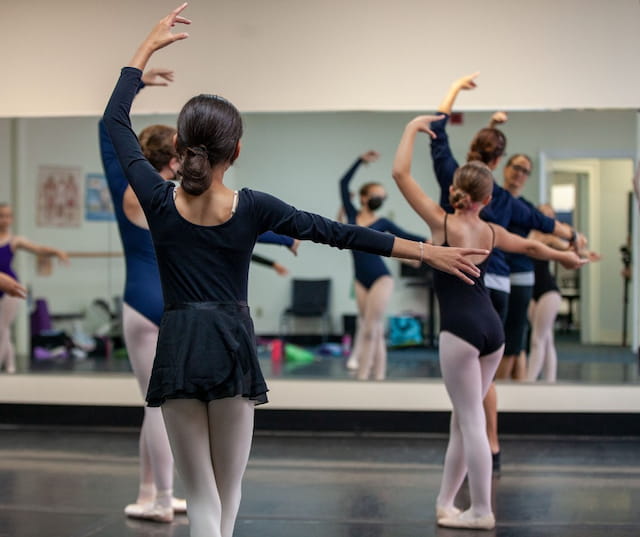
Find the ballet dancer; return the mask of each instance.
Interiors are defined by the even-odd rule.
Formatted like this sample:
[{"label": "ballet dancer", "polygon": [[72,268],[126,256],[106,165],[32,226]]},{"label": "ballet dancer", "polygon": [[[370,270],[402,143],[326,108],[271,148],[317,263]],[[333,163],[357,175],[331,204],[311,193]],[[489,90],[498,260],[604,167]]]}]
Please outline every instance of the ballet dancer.
[{"label": "ballet dancer", "polygon": [[[17,282],[18,278],[12,267],[12,262],[15,252],[21,249],[39,256],[56,257],[66,264],[69,260],[66,252],[58,249],[34,243],[24,237],[13,235],[11,229],[13,221],[13,212],[11,206],[7,203],[0,203],[0,271]],[[19,295],[25,287],[17,287],[5,278],[5,282],[17,292],[6,292],[0,291],[0,368],[4,367],[6,373],[15,373],[16,369],[14,348],[11,338],[10,330],[17,314],[20,298],[25,298]]]},{"label": "ballet dancer", "polygon": [[[492,461],[483,408],[483,400],[491,383],[504,349],[504,334],[501,320],[493,306],[483,279],[488,266],[490,255],[473,257],[481,273],[473,286],[462,285],[454,278],[438,270],[434,274],[434,286],[438,298],[440,313],[439,357],[444,382],[453,406],[449,442],[445,459],[442,483],[436,504],[437,524],[448,527],[482,529],[495,528],[495,519],[491,505],[491,485]],[[494,247],[543,259],[554,259],[571,268],[577,268],[585,262],[573,251],[562,252],[548,248],[541,243],[512,234],[502,227],[480,220],[480,212],[491,200],[494,182],[490,168],[480,161],[472,161],[455,170],[449,201],[455,212],[451,215],[425,194],[410,173],[415,139],[419,131],[434,135],[430,129],[431,122],[439,120],[441,116],[419,116],[408,123],[401,139],[393,166],[393,176],[402,193],[412,207],[425,221],[431,229],[433,242],[445,246],[479,246],[493,251]],[[453,505],[466,474],[468,478],[471,505],[464,513]]]},{"label": "ballet dancer", "polygon": [[[390,272],[380,256],[352,250],[355,278],[355,292],[358,309],[357,327],[353,350],[347,364],[348,369],[357,369],[357,379],[366,380],[372,377],[376,380],[386,379],[387,359],[387,352],[384,334],[384,315],[393,291],[394,283]],[[349,188],[351,180],[361,165],[376,161],[380,157],[376,151],[370,150],[360,156],[340,180],[340,192],[347,223],[367,227],[383,232],[388,232],[399,237],[424,243],[426,238],[406,232],[388,219],[379,216],[375,213],[382,205],[388,195],[381,184],[373,182],[366,183],[359,189],[360,211],[353,205]]]},{"label": "ballet dancer", "polygon": [[[158,336],[158,331],[164,308],[160,279],[151,237],[143,210],[128,182],[118,160],[103,121],[99,125],[100,150],[104,169],[112,199],[125,257],[126,271],[122,319],[125,344],[132,368],[143,396],[147,393]],[[145,406],[139,442],[140,474],[138,495],[135,502],[126,506],[124,511],[128,517],[167,523],[172,521],[175,513],[184,513],[187,509],[185,500],[173,497],[173,459],[160,408]],[[139,137],[143,153],[164,180],[175,181],[178,168],[178,157],[173,142],[175,128],[163,125],[152,125],[142,130]],[[174,79],[173,71],[165,69],[150,69],[143,74],[137,92],[148,86],[165,86]],[[260,237],[263,242],[286,245],[295,252],[298,244],[293,239],[269,232]],[[266,258],[255,256],[257,262],[271,266],[280,273],[286,273],[286,268]]]},{"label": "ballet dancer", "polygon": [[[518,225],[524,229],[535,230],[553,234],[569,240],[576,249],[583,249],[586,242],[586,238],[567,225],[549,218],[514,197],[507,191],[494,182],[491,203],[482,210],[481,217],[485,220],[506,228],[512,225]],[[431,141],[431,153],[434,169],[441,191],[440,204],[448,212],[453,212],[449,199],[449,189],[452,183],[454,174],[459,165],[451,150],[446,130],[446,126],[456,99],[461,90],[474,90],[477,86],[475,80],[479,73],[475,73],[455,80],[436,111],[443,118],[434,122],[431,127],[436,135]],[[497,249],[490,258],[484,280],[492,301],[504,325],[506,319],[510,287],[509,268],[504,257],[504,253]],[[466,161],[478,160],[484,163],[492,170],[496,169],[504,153],[506,146],[506,136],[494,126],[480,130],[472,140]],[[497,427],[497,397],[494,384],[492,382],[485,399],[485,408],[487,420],[487,432],[492,450],[494,469],[500,471],[500,448]]]},{"label": "ballet dancer", "polygon": [[[550,270],[549,261],[533,260],[535,280],[528,312],[531,328],[531,339],[527,380],[536,381],[542,372],[543,380],[554,383],[557,379],[557,355],[554,338],[554,330],[555,322],[562,300],[560,290]],[[570,248],[569,243],[551,235],[547,235],[532,231],[529,238],[537,240],[559,250],[566,250]],[[588,258],[592,262],[600,260],[600,255],[595,252],[586,250],[579,253],[584,257]],[[552,218],[556,216],[551,206],[547,204],[542,204],[537,208],[546,215]]]},{"label": "ballet dancer", "polygon": [[224,186],[223,175],[239,156],[242,124],[238,111],[229,101],[214,95],[198,95],[187,102],[179,114],[175,142],[179,164],[180,188],[162,178],[142,153],[130,123],[130,108],[148,59],[160,48],[188,37],[187,33],[171,33],[174,25],[191,23],[181,15],[186,2],[156,24],[122,72],[104,114],[104,123],[122,167],[142,207],[152,235],[165,303],[147,398],[148,406],[161,408],[176,464],[185,486],[192,537],[231,537],[241,496],[241,481],[247,462],[252,437],[254,404],[267,402],[267,387],[258,364],[252,323],[247,306],[247,283],[249,260],[257,235],[268,230],[294,237],[351,249],[358,248],[378,254],[420,260],[451,272],[471,284],[468,274],[478,276],[478,270],[466,257],[484,252],[478,249],[448,249],[401,239],[365,228],[340,224],[311,213],[300,211],[267,194],[245,188],[237,192]]}]

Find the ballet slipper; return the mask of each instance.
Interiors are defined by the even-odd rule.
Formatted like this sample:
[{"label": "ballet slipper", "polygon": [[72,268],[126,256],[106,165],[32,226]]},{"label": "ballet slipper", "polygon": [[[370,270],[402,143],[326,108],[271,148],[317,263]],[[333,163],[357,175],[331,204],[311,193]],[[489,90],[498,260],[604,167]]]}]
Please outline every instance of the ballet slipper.
[{"label": "ballet slipper", "polygon": [[479,517],[473,514],[470,509],[456,516],[439,519],[437,522],[439,526],[454,528],[474,529],[481,530],[490,530],[494,529],[496,524],[494,515],[491,513]]},{"label": "ballet slipper", "polygon": [[172,507],[162,507],[152,502],[145,504],[130,504],[125,507],[125,515],[130,518],[153,521],[155,522],[168,523],[172,522],[174,517],[174,511]]},{"label": "ballet slipper", "polygon": [[436,518],[438,521],[445,518],[453,518],[461,514],[462,511],[454,506],[448,508],[440,506],[436,506]]}]

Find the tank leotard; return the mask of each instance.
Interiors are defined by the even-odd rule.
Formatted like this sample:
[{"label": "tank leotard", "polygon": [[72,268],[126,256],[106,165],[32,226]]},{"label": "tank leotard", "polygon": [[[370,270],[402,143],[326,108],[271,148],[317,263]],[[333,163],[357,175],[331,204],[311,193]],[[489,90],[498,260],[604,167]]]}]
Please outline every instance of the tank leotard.
[{"label": "tank leotard", "polygon": [[[371,288],[377,279],[386,275],[390,275],[390,271],[380,256],[353,250],[352,253],[354,264],[355,279],[367,289]],[[362,164],[362,160],[358,158],[351,168],[345,174],[340,181],[341,200],[344,208],[348,223],[355,225],[358,212],[350,199],[349,184],[358,168]],[[410,233],[402,229],[386,218],[379,218],[367,227],[371,229],[382,232],[388,232],[395,236],[406,239],[421,242],[425,241],[427,237],[421,237]]]},{"label": "tank leotard", "polygon": [[[11,241],[8,241],[6,245],[0,246],[0,271],[12,277],[16,280],[18,280],[17,276],[12,268],[12,262],[14,255],[14,253],[11,247]],[[4,291],[0,291],[0,298],[4,295]]]},{"label": "tank leotard", "polygon": [[[492,304],[488,291],[484,284],[484,277],[489,261],[489,255],[478,267],[482,274],[478,277],[468,276],[474,281],[474,285],[469,285],[453,275],[434,269],[434,287],[439,302],[440,320],[440,329],[451,333],[466,341],[478,349],[480,357],[498,350],[504,342],[504,333],[502,323]],[[443,246],[449,246],[447,235],[447,215],[445,215],[444,240]],[[493,235],[495,230],[489,225]]]},{"label": "tank leotard", "polygon": [[560,292],[559,288],[555,279],[550,270],[550,265],[548,261],[540,260],[534,260],[534,268],[535,280],[533,290],[533,300],[538,301],[545,293],[553,291]]}]

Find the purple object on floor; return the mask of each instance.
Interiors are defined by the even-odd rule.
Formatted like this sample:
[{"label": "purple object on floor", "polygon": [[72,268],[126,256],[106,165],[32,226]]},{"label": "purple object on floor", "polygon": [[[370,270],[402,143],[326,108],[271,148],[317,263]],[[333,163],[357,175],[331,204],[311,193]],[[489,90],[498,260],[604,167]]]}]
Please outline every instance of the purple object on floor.
[{"label": "purple object on floor", "polygon": [[47,302],[45,299],[40,298],[35,300],[35,307],[30,317],[31,325],[31,334],[36,335],[46,330],[52,330],[52,324],[49,312]]}]

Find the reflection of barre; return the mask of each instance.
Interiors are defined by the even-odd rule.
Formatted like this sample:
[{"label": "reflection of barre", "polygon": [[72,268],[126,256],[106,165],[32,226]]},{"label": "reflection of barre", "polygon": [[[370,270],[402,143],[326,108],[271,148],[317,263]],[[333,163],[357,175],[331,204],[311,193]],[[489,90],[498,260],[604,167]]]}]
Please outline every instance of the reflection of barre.
[{"label": "reflection of barre", "polygon": [[67,252],[69,257],[95,258],[104,257],[122,257],[124,252],[120,251],[116,251],[88,252],[71,252]]}]

